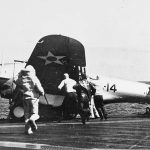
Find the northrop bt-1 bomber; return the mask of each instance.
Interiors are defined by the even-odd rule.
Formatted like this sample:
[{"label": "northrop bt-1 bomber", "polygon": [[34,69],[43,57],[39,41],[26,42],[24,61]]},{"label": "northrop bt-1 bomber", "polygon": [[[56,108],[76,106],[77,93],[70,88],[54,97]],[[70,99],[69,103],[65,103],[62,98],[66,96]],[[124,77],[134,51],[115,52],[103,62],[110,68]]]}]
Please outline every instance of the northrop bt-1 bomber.
[{"label": "northrop bt-1 bomber", "polygon": [[[64,97],[63,91],[58,90],[58,86],[62,80],[64,73],[69,73],[70,77],[78,82],[81,76],[86,75],[86,64],[85,51],[84,46],[80,42],[75,39],[68,37],[60,35],[49,35],[40,39],[37,43],[33,51],[26,64],[26,66],[31,65],[35,68],[37,77],[38,77],[45,91],[45,95],[40,97],[39,113],[42,119],[50,119],[55,120],[61,113],[61,107]],[[125,102],[134,103],[150,103],[150,84],[146,83],[131,81],[124,80],[120,79],[107,77],[96,74],[99,76],[97,77],[88,76],[88,79],[95,83],[98,79],[103,91],[104,104],[115,103],[121,103]],[[23,119],[24,115],[23,106],[22,101],[19,95],[14,95],[18,92],[15,91],[16,86],[12,79],[16,77],[14,77],[9,79],[1,76],[0,83],[0,91],[1,97],[5,98],[10,99],[10,118],[15,120],[19,120]],[[68,115],[71,118],[75,118],[77,114],[76,108],[70,111]]]}]

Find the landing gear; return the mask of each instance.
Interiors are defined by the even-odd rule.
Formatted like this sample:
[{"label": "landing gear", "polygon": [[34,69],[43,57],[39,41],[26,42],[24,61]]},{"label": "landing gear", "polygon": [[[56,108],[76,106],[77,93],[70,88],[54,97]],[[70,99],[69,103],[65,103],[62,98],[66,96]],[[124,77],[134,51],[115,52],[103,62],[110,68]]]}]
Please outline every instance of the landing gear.
[{"label": "landing gear", "polygon": [[23,103],[22,96],[23,98],[22,92],[19,91],[17,87],[14,92],[13,98],[9,100],[9,106],[10,104],[9,109],[10,110],[8,118],[12,120],[13,121],[23,121],[24,119],[24,112]]},{"label": "landing gear", "polygon": [[10,111],[9,115],[10,119],[12,119],[14,121],[20,121],[24,120],[24,111],[23,106],[19,105],[15,105],[10,107]]}]

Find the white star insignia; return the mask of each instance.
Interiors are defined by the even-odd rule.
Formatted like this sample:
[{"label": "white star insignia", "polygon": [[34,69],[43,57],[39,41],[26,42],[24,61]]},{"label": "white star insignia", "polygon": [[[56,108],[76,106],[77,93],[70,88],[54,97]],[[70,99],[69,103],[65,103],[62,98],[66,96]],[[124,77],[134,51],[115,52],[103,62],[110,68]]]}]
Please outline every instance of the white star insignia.
[{"label": "white star insignia", "polygon": [[38,57],[44,60],[45,60],[45,65],[47,65],[51,63],[56,63],[62,65],[64,64],[59,60],[62,58],[67,57],[65,56],[55,56],[49,51],[47,55],[48,56],[36,56]]}]

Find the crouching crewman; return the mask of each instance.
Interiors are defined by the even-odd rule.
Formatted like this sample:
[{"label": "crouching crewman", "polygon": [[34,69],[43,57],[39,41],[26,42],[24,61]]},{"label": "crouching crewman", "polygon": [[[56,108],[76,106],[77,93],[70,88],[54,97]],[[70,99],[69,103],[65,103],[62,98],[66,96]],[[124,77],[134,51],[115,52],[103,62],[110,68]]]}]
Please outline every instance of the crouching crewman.
[{"label": "crouching crewman", "polygon": [[44,95],[44,90],[39,80],[36,76],[35,69],[31,66],[30,65],[26,67],[27,68],[21,70],[16,81],[15,82],[18,87],[22,93],[23,95],[23,105],[24,109],[25,125],[25,134],[32,134],[34,133],[32,132],[37,130],[37,126],[35,122],[35,121],[39,119],[38,109],[39,105],[39,99],[40,95]]}]

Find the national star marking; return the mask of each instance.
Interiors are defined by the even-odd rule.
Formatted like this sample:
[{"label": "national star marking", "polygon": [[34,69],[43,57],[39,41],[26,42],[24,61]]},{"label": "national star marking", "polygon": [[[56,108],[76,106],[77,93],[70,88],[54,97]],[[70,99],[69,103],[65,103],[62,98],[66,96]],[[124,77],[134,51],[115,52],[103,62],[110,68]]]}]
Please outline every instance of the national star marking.
[{"label": "national star marking", "polygon": [[[49,51],[47,55],[48,56],[36,56],[38,57],[44,60],[45,60],[45,65],[47,65],[54,62],[55,63],[62,65],[64,64],[59,60],[62,58],[67,57],[65,56],[56,56],[54,55]],[[53,57],[57,59],[53,61],[48,60],[49,57]]]}]

